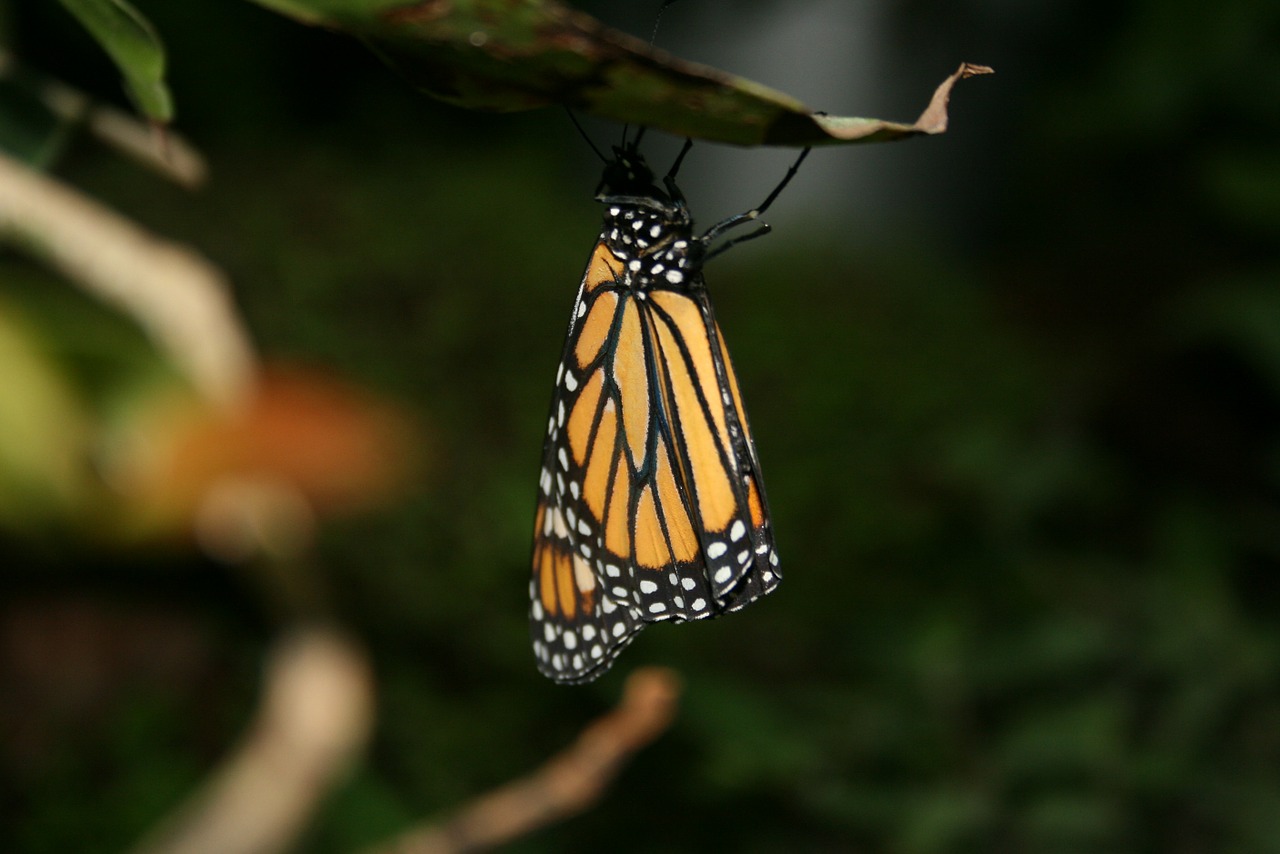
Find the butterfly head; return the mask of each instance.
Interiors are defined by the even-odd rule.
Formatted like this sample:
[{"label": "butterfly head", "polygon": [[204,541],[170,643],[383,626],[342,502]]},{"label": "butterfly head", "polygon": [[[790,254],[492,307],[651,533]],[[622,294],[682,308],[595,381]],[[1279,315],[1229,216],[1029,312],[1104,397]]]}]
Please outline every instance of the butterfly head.
[{"label": "butterfly head", "polygon": [[613,146],[614,158],[606,166],[596,193],[597,199],[602,200],[621,197],[650,199],[663,205],[671,204],[667,193],[656,185],[654,174],[643,157],[633,145],[621,146]]}]

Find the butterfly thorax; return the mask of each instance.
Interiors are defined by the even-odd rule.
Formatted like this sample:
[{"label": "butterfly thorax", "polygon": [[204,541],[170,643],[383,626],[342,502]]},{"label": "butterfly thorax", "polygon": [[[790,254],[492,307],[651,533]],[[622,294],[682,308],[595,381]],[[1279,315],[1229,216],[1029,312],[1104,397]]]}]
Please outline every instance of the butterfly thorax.
[{"label": "butterfly thorax", "polygon": [[704,248],[700,240],[693,236],[693,224],[683,204],[653,201],[647,204],[625,203],[619,200],[605,198],[606,210],[602,238],[608,249],[626,266],[620,277],[633,289],[642,292],[654,288],[682,289],[692,284],[701,266]]}]

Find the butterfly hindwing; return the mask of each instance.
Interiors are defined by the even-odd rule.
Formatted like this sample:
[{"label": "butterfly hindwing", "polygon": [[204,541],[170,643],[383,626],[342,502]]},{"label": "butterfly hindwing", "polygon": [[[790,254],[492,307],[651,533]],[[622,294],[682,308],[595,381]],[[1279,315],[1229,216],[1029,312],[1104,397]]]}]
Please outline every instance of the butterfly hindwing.
[{"label": "butterfly hindwing", "polygon": [[651,296],[677,433],[680,462],[694,493],[704,572],[720,610],[734,610],[772,589],[778,582],[777,564],[759,468],[727,350],[700,277],[689,292],[656,291]]}]

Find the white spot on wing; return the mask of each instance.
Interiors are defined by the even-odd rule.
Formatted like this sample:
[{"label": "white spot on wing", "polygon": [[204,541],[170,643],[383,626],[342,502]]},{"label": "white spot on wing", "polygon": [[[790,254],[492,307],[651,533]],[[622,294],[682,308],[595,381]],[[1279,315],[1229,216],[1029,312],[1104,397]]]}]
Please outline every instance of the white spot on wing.
[{"label": "white spot on wing", "polygon": [[588,564],[585,560],[574,556],[572,563],[576,585],[580,591],[587,592],[593,591],[596,585],[595,577]]}]

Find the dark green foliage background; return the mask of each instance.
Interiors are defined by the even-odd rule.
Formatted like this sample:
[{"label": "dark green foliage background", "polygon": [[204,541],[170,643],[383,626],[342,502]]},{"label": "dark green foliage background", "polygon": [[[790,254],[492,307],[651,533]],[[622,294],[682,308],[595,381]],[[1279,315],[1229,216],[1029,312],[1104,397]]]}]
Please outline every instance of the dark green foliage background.
[{"label": "dark green foliage background", "polygon": [[[952,173],[902,194],[948,210],[949,228],[923,216],[875,249],[850,251],[847,237],[879,214],[862,208],[820,218],[780,201],[772,237],[731,253],[708,272],[763,458],[787,584],[732,620],[646,632],[610,674],[589,688],[556,688],[533,671],[524,621],[532,503],[548,395],[574,289],[596,229],[595,162],[559,113],[477,117],[420,99],[352,42],[296,26],[250,5],[206,1],[141,5],[168,41],[180,128],[208,152],[214,179],[191,197],[82,142],[58,173],[163,234],[191,243],[231,273],[250,326],[268,355],[325,364],[414,408],[428,429],[432,467],[418,489],[396,507],[325,531],[319,565],[346,622],[368,642],[380,679],[381,716],[374,747],[300,848],[324,853],[374,841],[532,768],[615,700],[627,669],[649,662],[678,667],[688,686],[677,726],[629,767],[598,809],[522,842],[516,850],[1280,851],[1280,252],[1280,67],[1272,42],[1280,13],[1271,1],[1058,3],[1030,39],[990,4],[916,2],[894,5],[894,54],[929,88],[962,58],[995,66],[999,76],[959,87],[950,135],[893,148],[818,151],[797,180],[818,182],[841,158],[894,157],[929,175],[943,160]],[[131,676],[91,720],[51,725],[54,748],[0,770],[0,848],[33,852],[118,850],[184,795],[243,726],[274,619],[250,582],[224,568],[158,558],[92,558],[6,547],[11,604],[67,596],[140,620],[175,619],[196,627],[205,662],[194,685]],[[53,5],[28,4],[14,12],[11,38],[30,62],[114,98],[115,75]],[[695,205],[708,218],[751,204],[767,183]],[[872,112],[906,119],[917,101]]]}]

